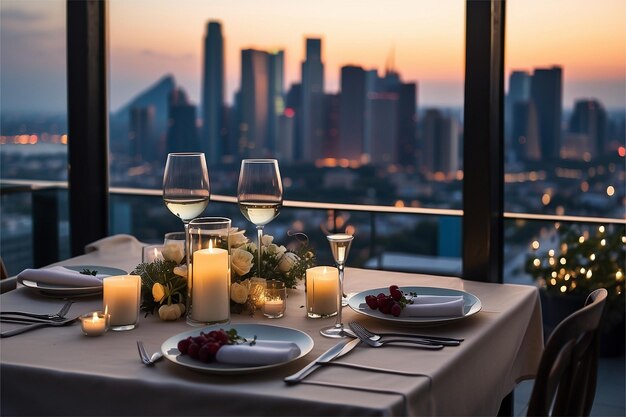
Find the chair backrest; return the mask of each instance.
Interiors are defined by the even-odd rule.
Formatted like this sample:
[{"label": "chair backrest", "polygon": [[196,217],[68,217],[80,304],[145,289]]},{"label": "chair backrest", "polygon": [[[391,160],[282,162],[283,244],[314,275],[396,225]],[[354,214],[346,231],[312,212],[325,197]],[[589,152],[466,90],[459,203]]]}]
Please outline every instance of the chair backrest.
[{"label": "chair backrest", "polygon": [[528,416],[589,416],[595,394],[597,373],[599,327],[607,295],[607,290],[602,288],[592,292],[588,297],[583,308],[571,314],[558,325],[550,336],[543,352],[529,404]]}]

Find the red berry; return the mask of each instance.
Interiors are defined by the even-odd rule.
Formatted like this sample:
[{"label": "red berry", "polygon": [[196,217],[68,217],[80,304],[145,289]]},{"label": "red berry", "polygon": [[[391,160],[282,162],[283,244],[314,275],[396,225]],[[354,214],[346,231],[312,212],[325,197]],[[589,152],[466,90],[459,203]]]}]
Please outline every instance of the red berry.
[{"label": "red berry", "polygon": [[187,352],[190,357],[194,359],[198,359],[198,356],[200,347],[201,346],[196,343],[190,343],[188,348]]},{"label": "red berry", "polygon": [[180,340],[177,345],[178,350],[184,355],[187,353],[189,345],[190,345],[190,340],[188,339],[182,339],[184,340]]},{"label": "red berry", "polygon": [[214,342],[212,343],[208,343],[206,346],[211,356],[214,357],[217,353],[221,346],[219,343]]},{"label": "red berry", "polygon": [[378,307],[378,300],[376,296],[372,295],[368,295],[365,297],[365,301],[370,308],[376,310]]},{"label": "red berry", "polygon": [[207,363],[211,361],[212,358],[209,347],[209,344],[204,344],[199,348],[198,355],[198,359],[203,362]]},{"label": "red berry", "polygon": [[399,303],[394,303],[391,308],[390,311],[393,316],[398,317],[401,313],[402,309]]},{"label": "red berry", "polygon": [[396,285],[391,285],[389,288],[390,293],[394,291],[394,290],[398,290],[400,288]]},{"label": "red berry", "polygon": [[401,291],[396,287],[395,289],[391,289],[390,292],[391,296],[395,301],[399,301],[402,297],[403,296]]}]

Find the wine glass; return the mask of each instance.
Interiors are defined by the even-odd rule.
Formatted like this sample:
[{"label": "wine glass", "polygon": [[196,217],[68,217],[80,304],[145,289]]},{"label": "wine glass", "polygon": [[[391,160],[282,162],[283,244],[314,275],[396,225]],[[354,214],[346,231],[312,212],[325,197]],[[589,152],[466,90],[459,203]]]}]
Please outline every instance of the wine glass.
[{"label": "wine glass", "polygon": [[262,235],[264,226],[278,216],[283,200],[283,190],[278,161],[274,159],[244,159],[242,161],[237,191],[238,205],[243,215],[251,222],[256,225],[258,238],[258,248],[257,252],[258,260],[257,276],[261,278]]},{"label": "wine glass", "polygon": [[168,153],[163,180],[163,199],[166,206],[169,210],[183,221],[185,232],[185,245],[186,261],[189,266],[189,241],[188,226],[189,222],[201,214],[207,206],[210,198],[209,176],[204,153]]},{"label": "wine glass", "polygon": [[333,326],[321,329],[320,332],[324,337],[337,338],[348,336],[348,334],[343,330],[342,313],[343,281],[344,277],[344,267],[353,239],[352,235],[342,233],[340,234],[332,234],[327,236],[333,257],[339,272],[339,287],[337,303],[338,307],[335,326]]}]

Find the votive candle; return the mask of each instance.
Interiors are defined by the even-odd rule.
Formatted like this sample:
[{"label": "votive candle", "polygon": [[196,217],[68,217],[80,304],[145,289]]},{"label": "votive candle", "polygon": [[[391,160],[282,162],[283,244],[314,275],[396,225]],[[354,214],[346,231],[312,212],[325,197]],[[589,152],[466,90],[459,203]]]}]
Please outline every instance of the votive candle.
[{"label": "votive candle", "polygon": [[139,275],[124,275],[107,277],[103,279],[103,300],[104,308],[110,315],[109,322],[112,330],[129,330],[135,327],[138,320],[141,281]]},{"label": "votive candle", "polygon": [[108,328],[108,314],[100,312],[93,312],[84,315],[80,317],[81,329],[84,334],[88,336],[99,336],[105,333]]},{"label": "votive candle", "polygon": [[339,281],[337,267],[319,266],[312,268],[306,270],[306,287],[307,313],[308,317],[315,318],[332,316],[337,313],[338,305]]}]

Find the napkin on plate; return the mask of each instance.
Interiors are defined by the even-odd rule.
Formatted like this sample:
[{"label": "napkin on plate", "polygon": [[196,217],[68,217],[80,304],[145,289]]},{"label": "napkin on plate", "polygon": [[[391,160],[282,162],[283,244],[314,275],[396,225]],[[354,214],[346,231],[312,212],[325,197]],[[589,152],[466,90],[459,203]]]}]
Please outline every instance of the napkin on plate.
[{"label": "napkin on plate", "polygon": [[54,266],[54,267],[38,269],[26,269],[18,274],[18,279],[33,281],[38,283],[74,287],[89,287],[102,286],[102,279],[108,275],[97,275],[95,276],[82,274],[77,271],[71,270],[61,266]]},{"label": "napkin on plate", "polygon": [[412,303],[406,305],[402,311],[401,316],[412,317],[462,317],[464,314],[464,303],[463,296],[446,296],[420,295],[411,298]]},{"label": "napkin on plate", "polygon": [[259,366],[285,362],[300,356],[300,349],[296,343],[283,341],[257,340],[255,344],[246,343],[233,345],[224,345],[217,351],[216,358],[217,362],[228,364],[243,365],[255,365]]}]

